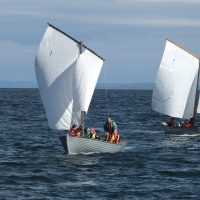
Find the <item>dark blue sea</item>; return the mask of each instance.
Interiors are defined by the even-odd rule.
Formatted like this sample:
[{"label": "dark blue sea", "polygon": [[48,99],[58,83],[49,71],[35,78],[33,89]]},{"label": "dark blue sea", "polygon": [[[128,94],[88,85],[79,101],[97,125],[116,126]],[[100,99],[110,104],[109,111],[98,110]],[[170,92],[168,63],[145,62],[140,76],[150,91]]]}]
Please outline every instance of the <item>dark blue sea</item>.
[{"label": "dark blue sea", "polygon": [[[152,91],[126,90],[107,90],[107,102],[105,90],[96,90],[93,97],[85,123],[85,128],[89,127],[102,128],[102,137],[103,135],[103,127],[109,112],[109,116],[113,118],[117,124],[122,139],[129,143],[121,153],[109,154],[67,155],[60,144],[59,137],[65,135],[66,131],[58,131],[49,129],[44,109],[41,100],[38,89],[0,89],[0,199],[12,199],[16,200],[43,199],[53,200],[70,199],[173,199],[200,199],[200,136],[196,135],[165,135],[160,124],[160,122],[169,118],[157,114],[151,111],[151,99]],[[199,116],[196,121],[200,121]]]}]

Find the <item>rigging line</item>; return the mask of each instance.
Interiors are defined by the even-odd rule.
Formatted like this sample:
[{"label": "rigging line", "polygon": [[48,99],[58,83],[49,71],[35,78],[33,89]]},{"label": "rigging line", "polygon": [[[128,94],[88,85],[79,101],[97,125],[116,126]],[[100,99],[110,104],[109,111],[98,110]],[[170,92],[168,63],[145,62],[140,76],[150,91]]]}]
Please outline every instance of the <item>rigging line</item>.
[{"label": "rigging line", "polygon": [[168,120],[165,119],[159,114],[153,110],[152,109],[150,110],[156,114],[166,122]]},{"label": "rigging line", "polygon": [[[99,116],[97,115],[96,102],[95,98],[96,99],[93,94],[94,102],[94,111],[95,119],[98,119],[96,120],[95,121],[96,126],[95,124],[96,128],[97,127],[96,124],[97,126],[97,121],[99,118]],[[99,134],[98,134],[101,140],[101,131],[99,131]]]},{"label": "rigging line", "polygon": [[103,66],[104,72],[104,80],[105,84],[106,98],[107,112],[108,118],[109,116],[109,111],[108,98],[107,90],[106,81],[105,68],[105,66]]},{"label": "rigging line", "polygon": [[96,107],[96,104],[97,100],[96,102],[94,97],[94,108],[95,112],[94,110],[95,113],[94,114],[97,119],[98,117],[97,111]]}]

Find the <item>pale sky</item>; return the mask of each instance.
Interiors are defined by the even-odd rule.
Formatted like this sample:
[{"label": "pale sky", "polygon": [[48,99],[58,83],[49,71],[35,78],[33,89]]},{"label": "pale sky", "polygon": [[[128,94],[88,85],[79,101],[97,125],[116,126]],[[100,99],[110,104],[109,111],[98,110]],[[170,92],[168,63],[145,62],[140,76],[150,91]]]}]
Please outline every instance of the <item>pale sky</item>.
[{"label": "pale sky", "polygon": [[23,81],[36,81],[34,65],[35,55],[41,40],[47,27],[48,22],[80,41],[105,59],[98,83],[104,83],[104,71],[107,83],[123,83],[146,82],[154,82],[163,53],[165,44],[167,38],[195,54],[200,57],[200,0],[55,0],[0,0],[0,80]]}]

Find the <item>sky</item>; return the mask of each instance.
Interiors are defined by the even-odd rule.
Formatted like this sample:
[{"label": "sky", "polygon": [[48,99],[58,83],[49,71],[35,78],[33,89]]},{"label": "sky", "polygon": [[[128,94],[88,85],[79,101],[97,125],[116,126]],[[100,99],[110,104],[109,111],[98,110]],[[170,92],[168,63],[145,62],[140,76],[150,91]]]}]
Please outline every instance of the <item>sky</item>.
[{"label": "sky", "polygon": [[162,57],[166,41],[166,38],[174,42],[188,50],[194,54],[200,57],[200,0],[55,0],[0,0],[0,80],[19,81],[31,81],[36,82],[34,63],[39,44],[46,30],[48,22],[58,28],[70,35],[79,41],[83,41],[84,44],[105,59],[98,83],[124,83],[147,82],[154,82]]}]

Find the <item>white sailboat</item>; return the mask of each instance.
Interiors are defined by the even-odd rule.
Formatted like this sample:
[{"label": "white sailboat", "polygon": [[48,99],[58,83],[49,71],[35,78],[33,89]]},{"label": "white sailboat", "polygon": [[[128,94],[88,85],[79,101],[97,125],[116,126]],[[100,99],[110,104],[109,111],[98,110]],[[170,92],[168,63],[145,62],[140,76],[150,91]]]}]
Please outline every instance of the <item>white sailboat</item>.
[{"label": "white sailboat", "polygon": [[41,98],[45,109],[49,125],[50,128],[60,130],[70,130],[71,126],[74,125],[82,126],[82,137],[73,137],[68,134],[60,138],[60,140],[64,148],[70,154],[95,153],[110,152],[114,153],[122,150],[126,144],[126,142],[121,142],[118,144],[111,143],[100,140],[84,138],[84,112],[87,113],[90,103],[103,63],[104,59],[99,56],[87,47],[81,42],[79,42],[73,38],[52,25],[49,24],[40,44],[35,60],[35,71]]},{"label": "white sailboat", "polygon": [[[152,100],[152,110],[154,111],[171,117],[183,119],[195,119],[197,113],[200,113],[200,107],[198,101],[199,96],[198,87],[199,76],[200,66],[200,58],[191,53],[178,45],[168,40],[167,40],[164,52],[157,75],[153,91]],[[184,134],[191,133],[200,133],[200,127],[195,126],[189,127],[179,127],[177,126],[173,127],[169,127],[166,123],[162,123],[164,129],[166,133]]]}]

